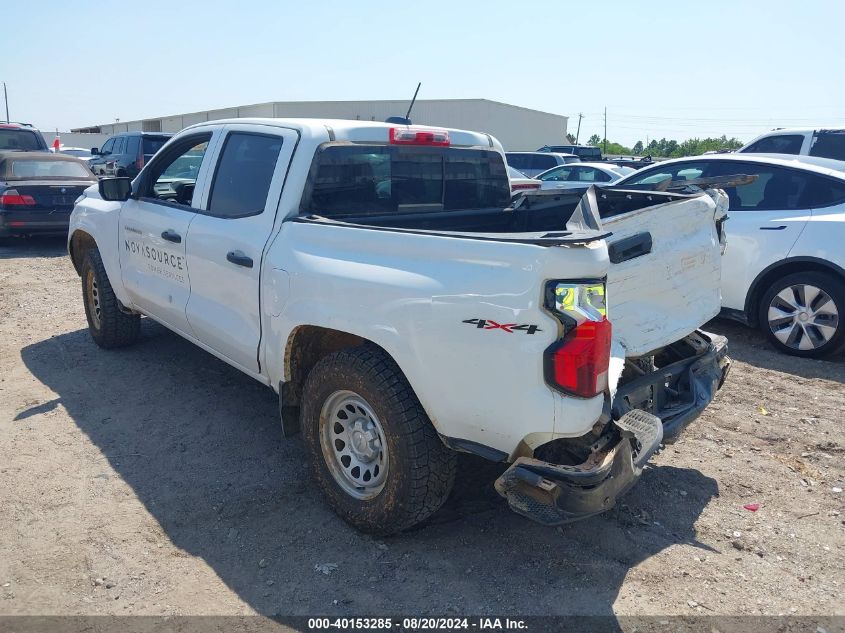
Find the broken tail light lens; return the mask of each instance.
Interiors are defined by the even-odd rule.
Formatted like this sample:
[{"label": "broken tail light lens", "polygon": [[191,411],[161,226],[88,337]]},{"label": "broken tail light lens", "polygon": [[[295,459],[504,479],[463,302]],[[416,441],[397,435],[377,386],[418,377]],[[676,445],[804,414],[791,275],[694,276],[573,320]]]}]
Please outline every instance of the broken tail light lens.
[{"label": "broken tail light lens", "polygon": [[405,128],[390,128],[389,133],[390,144],[411,145],[418,145],[439,146],[446,147],[450,145],[449,133],[444,130],[423,130],[411,127]]},{"label": "broken tail light lens", "polygon": [[588,398],[598,395],[607,388],[612,328],[607,318],[605,287],[604,282],[573,283],[563,282],[551,282],[547,288],[546,306],[564,324],[564,337],[545,351],[545,373],[547,382],[556,389],[572,395]]},{"label": "broken tail light lens", "polygon": [[8,189],[0,195],[0,206],[5,207],[28,206],[35,206],[36,202],[32,196],[26,195],[20,195],[16,189]]}]

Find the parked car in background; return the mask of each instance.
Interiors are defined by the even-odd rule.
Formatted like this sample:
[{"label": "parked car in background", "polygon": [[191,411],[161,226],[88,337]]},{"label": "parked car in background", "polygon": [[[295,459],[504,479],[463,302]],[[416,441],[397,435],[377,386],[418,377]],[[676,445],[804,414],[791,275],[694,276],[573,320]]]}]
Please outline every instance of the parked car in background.
[{"label": "parked car in background", "polygon": [[48,151],[48,147],[41,133],[31,125],[23,123],[0,123],[0,151]]},{"label": "parked car in background", "polygon": [[606,161],[621,167],[627,167],[633,170],[641,169],[641,168],[653,165],[654,163],[653,159],[649,156],[635,157],[625,157],[607,158]]},{"label": "parked car in background", "polygon": [[540,181],[536,179],[528,177],[524,174],[511,166],[507,166],[507,171],[510,183],[511,193],[516,193],[523,191],[535,189],[539,189],[541,185]]},{"label": "parked car in background", "polygon": [[553,167],[581,161],[576,155],[569,154],[542,152],[507,152],[506,157],[508,165],[516,169],[531,178]]},{"label": "parked car in background", "polygon": [[539,152],[547,152],[571,154],[578,156],[580,160],[594,162],[603,160],[601,150],[601,148],[593,146],[573,145],[547,145],[538,149]]},{"label": "parked car in background", "polygon": [[63,155],[73,156],[87,162],[92,160],[94,156],[89,149],[64,146],[61,145],[57,153]]},{"label": "parked car in background", "polygon": [[173,135],[165,133],[128,132],[110,137],[101,148],[91,148],[91,154],[95,156],[89,163],[96,176],[123,176],[134,178],[146,163],[169,139]]},{"label": "parked car in background", "polygon": [[664,187],[668,178],[673,188],[684,187],[685,181],[741,174],[757,176],[751,184],[724,188],[730,199],[730,218],[726,225],[728,243],[723,262],[722,289],[723,314],[760,328],[776,348],[793,355],[817,357],[841,351],[845,345],[845,169],[845,163],[823,158],[757,155],[752,153],[735,153],[674,159],[639,171],[617,183],[617,187]]},{"label": "parked car in background", "polygon": [[541,181],[541,189],[568,189],[582,187],[587,187],[594,184],[612,184],[627,175],[634,172],[633,169],[617,166],[611,163],[582,163],[571,164],[555,167],[536,176],[537,180]]},{"label": "parked car in background", "polygon": [[805,155],[845,161],[845,128],[817,129],[796,128],[794,129],[777,129],[759,136],[738,150],[738,153],[759,153]]},{"label": "parked car in background", "polygon": [[16,235],[29,235],[42,233],[67,233],[70,214],[75,201],[87,187],[98,181],[84,162],[71,156],[38,152],[0,151],[0,238]]}]

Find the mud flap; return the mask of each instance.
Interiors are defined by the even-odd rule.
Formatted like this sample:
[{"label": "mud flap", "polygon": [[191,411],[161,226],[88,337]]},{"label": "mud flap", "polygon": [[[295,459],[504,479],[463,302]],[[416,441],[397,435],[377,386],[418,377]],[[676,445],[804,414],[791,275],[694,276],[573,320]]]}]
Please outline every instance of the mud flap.
[{"label": "mud flap", "polygon": [[542,524],[551,525],[573,522],[605,511],[613,507],[617,499],[635,483],[648,459],[658,449],[663,437],[663,425],[659,418],[644,411],[636,410],[627,413],[614,423],[619,431],[619,441],[603,455],[595,455],[582,464],[575,466],[557,465],[526,457],[519,458],[495,483],[496,490],[507,500],[512,510]]}]

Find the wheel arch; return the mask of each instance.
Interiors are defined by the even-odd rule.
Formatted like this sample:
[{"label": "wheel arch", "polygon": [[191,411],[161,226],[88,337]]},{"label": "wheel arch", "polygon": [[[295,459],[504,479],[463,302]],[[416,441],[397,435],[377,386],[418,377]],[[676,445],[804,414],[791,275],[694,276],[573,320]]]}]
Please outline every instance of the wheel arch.
[{"label": "wheel arch", "polygon": [[758,313],[759,309],[759,303],[763,295],[775,280],[786,275],[802,272],[818,272],[833,273],[845,281],[845,269],[830,261],[815,257],[807,256],[799,256],[789,258],[773,263],[760,272],[751,285],[746,297],[744,312],[750,326],[755,327],[759,325]]},{"label": "wheel arch", "polygon": [[82,268],[82,263],[87,252],[93,248],[97,248],[97,244],[95,238],[89,233],[81,229],[76,229],[70,238],[68,244],[68,252],[77,274],[81,276]]}]

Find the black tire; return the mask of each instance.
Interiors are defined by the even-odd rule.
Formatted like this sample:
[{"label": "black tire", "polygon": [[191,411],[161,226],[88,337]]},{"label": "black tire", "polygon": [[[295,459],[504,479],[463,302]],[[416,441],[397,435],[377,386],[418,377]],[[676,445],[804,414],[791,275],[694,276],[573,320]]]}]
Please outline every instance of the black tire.
[{"label": "black tire", "polygon": [[97,345],[106,349],[116,348],[130,345],[138,339],[140,334],[140,315],[127,313],[122,310],[109,281],[99,251],[95,248],[88,251],[84,257],[81,272],[83,301],[90,333]]},{"label": "black tire", "polygon": [[[845,314],[845,281],[833,274],[822,272],[808,271],[791,274],[779,279],[770,286],[763,295],[760,302],[758,316],[760,328],[774,347],[782,352],[799,357],[818,358],[830,355],[845,349],[845,324],[842,319]],[[796,331],[797,336],[794,340],[787,339],[788,344],[778,339],[773,328],[777,328],[785,333],[792,325],[784,319],[779,329],[777,321],[772,327],[769,321],[769,309],[776,300],[777,295],[786,289],[797,286],[814,286],[826,294],[834,304],[840,318],[834,320],[827,316],[822,317],[825,324],[837,328],[826,342],[821,343],[823,330],[808,323],[808,327],[799,327],[803,332]],[[795,346],[803,340],[815,346],[811,349],[799,349]],[[793,294],[793,302],[797,304],[801,302]]]},{"label": "black tire", "polygon": [[[378,534],[389,534],[401,531],[422,522],[440,508],[450,493],[455,476],[456,456],[441,441],[408,382],[395,362],[380,349],[367,346],[335,352],[323,358],[310,372],[304,385],[301,412],[301,428],[313,478],[335,513],[361,531]],[[324,406],[339,391],[354,392],[370,406],[380,422],[387,448],[388,469],[383,487],[374,497],[363,499],[354,497],[339,484],[328,463],[321,446],[321,413]]]}]

